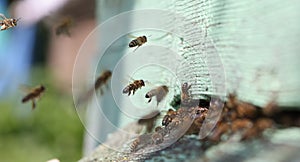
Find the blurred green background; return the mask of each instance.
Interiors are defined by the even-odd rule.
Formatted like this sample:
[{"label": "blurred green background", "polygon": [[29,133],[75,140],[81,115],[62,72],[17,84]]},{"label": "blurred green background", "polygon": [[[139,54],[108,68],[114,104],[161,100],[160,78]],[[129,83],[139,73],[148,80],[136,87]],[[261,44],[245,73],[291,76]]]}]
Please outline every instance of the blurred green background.
[{"label": "blurred green background", "polygon": [[55,158],[57,158],[62,161],[77,161],[82,155],[82,151],[83,127],[73,106],[73,101],[70,95],[61,93],[58,89],[52,86],[52,81],[51,76],[45,68],[39,67],[35,67],[32,71],[32,83],[38,84],[43,83],[47,88],[45,93],[37,103],[36,109],[32,111],[31,108],[31,103],[21,104],[21,98],[24,94],[20,91],[19,92],[18,97],[13,97],[7,100],[0,102],[0,160],[2,162],[19,162],[28,161],[33,162],[46,161]]},{"label": "blurred green background", "polygon": [[[0,12],[9,18],[21,18],[16,27],[11,28],[0,32],[0,151],[0,162],[45,162],[51,159],[57,158],[62,162],[70,162],[79,160],[83,155],[84,128],[75,110],[72,95],[72,75],[75,58],[79,48],[86,37],[95,26],[95,1],[78,1],[58,0],[44,1],[40,3],[30,0],[20,1],[0,0]],[[22,84],[34,87],[41,84],[45,86],[46,90],[37,103],[35,110],[31,110],[31,102],[22,104],[21,101],[26,94],[19,89]],[[70,35],[65,34],[57,35],[56,31],[59,25],[63,24],[65,19],[71,17],[72,21],[77,23],[69,24],[64,29],[69,31]]]}]

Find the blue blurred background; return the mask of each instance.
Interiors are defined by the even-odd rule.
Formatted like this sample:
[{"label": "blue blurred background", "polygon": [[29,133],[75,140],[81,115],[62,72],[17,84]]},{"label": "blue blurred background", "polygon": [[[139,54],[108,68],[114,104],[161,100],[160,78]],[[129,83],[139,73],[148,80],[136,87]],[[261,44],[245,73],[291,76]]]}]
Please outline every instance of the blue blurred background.
[{"label": "blue blurred background", "polygon": [[[84,129],[80,121],[74,108],[71,92],[72,69],[75,58],[80,45],[96,24],[95,19],[95,1],[82,2],[78,1],[69,2],[66,0],[48,0],[41,2],[32,0],[16,1],[0,0],[0,13],[4,14],[7,18],[21,18],[16,27],[0,32],[0,144],[0,161],[11,162],[19,162],[28,161],[32,162],[45,161],[50,159],[57,158],[63,161],[76,161],[82,157],[82,145]],[[25,93],[20,90],[20,86],[24,85],[32,87],[41,84],[46,86],[46,92],[37,103],[37,108],[32,112],[30,103],[21,104],[21,100]],[[63,23],[65,17],[70,17],[74,23],[66,27],[70,31],[70,35],[64,34],[56,35],[57,26]]]}]

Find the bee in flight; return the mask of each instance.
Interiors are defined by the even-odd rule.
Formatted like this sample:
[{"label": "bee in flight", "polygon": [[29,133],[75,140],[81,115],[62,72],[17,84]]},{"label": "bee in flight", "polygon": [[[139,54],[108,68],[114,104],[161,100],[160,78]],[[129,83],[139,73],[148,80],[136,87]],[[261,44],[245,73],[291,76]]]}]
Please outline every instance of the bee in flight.
[{"label": "bee in flight", "polygon": [[149,98],[148,103],[151,102],[152,98],[153,97],[155,96],[157,101],[157,105],[163,100],[169,91],[167,86],[165,85],[161,85],[163,86],[159,86],[153,89],[146,93],[145,98]]},{"label": "bee in flight", "polygon": [[123,94],[127,94],[127,92],[129,97],[132,91],[133,95],[134,95],[136,90],[144,86],[145,86],[145,82],[142,80],[134,80],[134,82],[129,84],[129,85],[126,86],[123,90]]},{"label": "bee in flight", "polygon": [[62,19],[61,22],[57,25],[55,29],[55,33],[57,36],[63,34],[68,36],[69,38],[71,35],[70,30],[71,26],[72,28],[73,22],[72,18],[68,17],[66,17]]},{"label": "bee in flight", "polygon": [[136,50],[145,43],[147,42],[147,37],[145,36],[138,36],[140,37],[136,37],[136,39],[132,40],[129,44],[129,46],[130,48],[135,47],[137,47],[134,51]]},{"label": "bee in flight", "polygon": [[0,17],[2,18],[2,21],[0,21],[1,31],[4,30],[6,30],[13,27],[17,26],[17,22],[21,19],[20,18],[18,19],[10,18],[6,18],[5,15],[4,15],[0,13]]},{"label": "bee in flight", "polygon": [[43,85],[40,85],[36,87],[31,89],[29,89],[25,90],[29,92],[28,93],[25,97],[22,98],[22,103],[25,103],[29,101],[30,99],[32,103],[32,110],[34,110],[36,106],[36,99],[39,99],[43,93],[44,93],[46,89]]},{"label": "bee in flight", "polygon": [[97,78],[94,86],[95,90],[98,90],[100,88],[100,93],[103,94],[103,90],[99,87],[102,87],[103,85],[107,85],[108,80],[111,78],[112,74],[113,73],[109,70],[104,70],[106,71],[103,71],[101,75]]},{"label": "bee in flight", "polygon": [[95,82],[94,87],[91,88],[85,95],[81,96],[78,100],[78,104],[79,104],[88,100],[92,95],[94,91],[94,89],[96,90],[100,89],[100,94],[103,95],[103,90],[101,88],[103,85],[107,85],[108,80],[111,78],[112,74],[113,73],[109,70],[104,70],[106,71],[103,71],[101,75],[97,78]]}]

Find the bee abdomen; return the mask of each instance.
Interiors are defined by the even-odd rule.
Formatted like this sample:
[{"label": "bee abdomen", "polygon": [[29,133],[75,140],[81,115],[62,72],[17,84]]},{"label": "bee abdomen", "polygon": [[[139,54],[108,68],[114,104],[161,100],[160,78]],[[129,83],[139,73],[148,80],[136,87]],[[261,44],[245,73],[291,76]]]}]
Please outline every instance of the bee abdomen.
[{"label": "bee abdomen", "polygon": [[30,94],[26,96],[22,99],[22,103],[24,103],[30,100],[33,96],[33,94]]},{"label": "bee abdomen", "polygon": [[128,86],[127,88],[126,86],[123,90],[124,95],[125,94],[129,92],[130,91],[130,87]]},{"label": "bee abdomen", "polygon": [[138,45],[138,41],[137,40],[133,40],[129,43],[129,47],[134,47]]}]

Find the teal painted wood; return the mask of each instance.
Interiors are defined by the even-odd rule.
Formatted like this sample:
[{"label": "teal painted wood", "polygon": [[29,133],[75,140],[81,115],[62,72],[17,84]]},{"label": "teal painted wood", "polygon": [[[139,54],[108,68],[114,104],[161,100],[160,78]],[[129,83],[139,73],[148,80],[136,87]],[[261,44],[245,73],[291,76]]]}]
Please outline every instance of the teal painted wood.
[{"label": "teal painted wood", "polygon": [[[300,4],[295,0],[288,1],[270,0],[261,1],[249,0],[244,1],[226,0],[186,0],[180,1],[175,0],[166,2],[165,6],[169,6],[168,10],[175,12],[189,20],[181,22],[176,22],[171,30],[180,30],[186,38],[194,41],[194,44],[184,45],[177,52],[188,57],[194,57],[195,53],[182,50],[188,46],[192,46],[199,49],[198,56],[202,55],[207,64],[205,57],[209,57],[212,51],[205,44],[212,39],[218,54],[221,57],[225,72],[226,80],[226,88],[228,93],[237,93],[238,97],[246,101],[262,106],[273,100],[277,101],[279,105],[295,107],[300,105],[299,94],[300,96],[300,81],[299,68],[300,58],[299,54],[300,48],[299,44],[300,40]],[[202,88],[210,83],[204,80],[205,74],[195,79],[200,81],[192,93],[205,93]],[[193,69],[196,65],[191,65],[186,69]],[[203,73],[206,69],[198,69]],[[203,63],[199,60],[199,64]]]},{"label": "teal painted wood", "polygon": [[276,99],[280,105],[289,106],[300,106],[300,102],[299,98],[300,92],[300,77],[299,69],[300,58],[299,54],[300,48],[299,44],[300,40],[300,23],[299,19],[300,13],[300,6],[299,1],[294,0],[288,1],[271,0],[265,1],[237,1],[231,0],[225,1],[216,0],[210,1],[208,9],[212,19],[208,25],[208,32],[214,40],[219,53],[222,58],[226,73],[227,79],[228,90],[233,92],[236,91],[239,97],[245,100],[262,106],[271,100]]},{"label": "teal painted wood", "polygon": [[[241,1],[229,0],[190,0],[150,1],[140,0],[142,1],[130,1],[127,5],[133,2],[136,2],[133,9],[140,9],[159,8],[169,10],[187,18],[188,20],[180,22],[174,20],[173,24],[168,23],[169,27],[171,32],[175,30],[180,31],[186,38],[194,41],[194,44],[184,45],[177,44],[177,50],[179,55],[184,55],[195,60],[200,58],[204,58],[204,63],[209,63],[205,58],[210,57],[211,49],[205,46],[205,42],[212,41],[216,51],[221,58],[224,68],[226,78],[225,87],[228,93],[236,92],[240,99],[262,106],[274,99],[282,106],[300,106],[300,101],[298,97],[300,94],[300,76],[298,71],[300,60],[299,56],[300,46],[299,47],[300,37],[300,4],[295,0],[285,1],[275,0],[266,0],[262,1],[248,0]],[[197,80],[192,90],[195,95],[203,93],[214,94],[213,87],[211,92],[205,92],[206,87],[211,87],[210,78],[206,79],[208,71],[204,68],[199,68],[194,65],[186,67],[189,69],[196,69],[202,74],[195,78],[190,78],[191,82]],[[185,50],[187,46],[192,46],[202,51],[198,53]],[[124,4],[120,4],[121,8],[117,11],[125,11]],[[198,65],[203,63],[203,61],[198,61]]]}]

